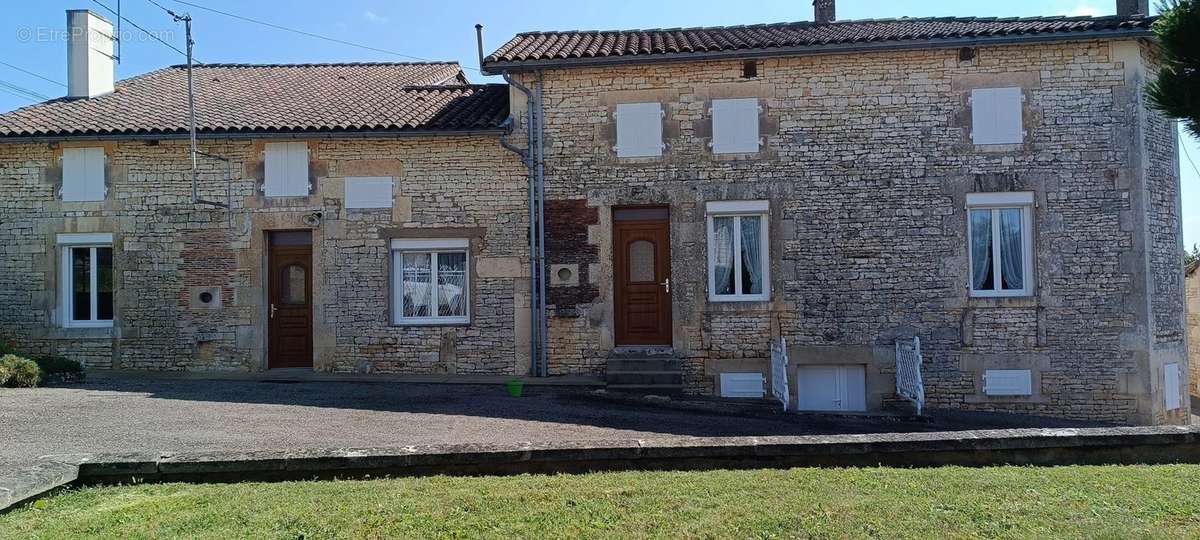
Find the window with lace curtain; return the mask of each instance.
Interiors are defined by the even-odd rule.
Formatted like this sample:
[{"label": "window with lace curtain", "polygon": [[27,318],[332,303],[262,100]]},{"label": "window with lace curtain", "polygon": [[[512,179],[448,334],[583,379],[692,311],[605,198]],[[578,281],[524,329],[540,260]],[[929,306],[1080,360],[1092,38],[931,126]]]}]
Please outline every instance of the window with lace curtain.
[{"label": "window with lace curtain", "polygon": [[766,301],[770,296],[769,262],[768,253],[768,201],[721,201],[707,203],[709,299],[715,302]]},{"label": "window with lace curtain", "polygon": [[972,297],[998,297],[1031,296],[1033,291],[1032,220],[1033,196],[1032,192],[1006,192],[1002,193],[975,193],[967,195],[969,261],[969,284]]},{"label": "window with lace curtain", "polygon": [[464,324],[469,322],[469,242],[465,239],[431,239],[427,240],[397,239],[392,241],[392,295],[393,322],[398,325],[445,324]]}]

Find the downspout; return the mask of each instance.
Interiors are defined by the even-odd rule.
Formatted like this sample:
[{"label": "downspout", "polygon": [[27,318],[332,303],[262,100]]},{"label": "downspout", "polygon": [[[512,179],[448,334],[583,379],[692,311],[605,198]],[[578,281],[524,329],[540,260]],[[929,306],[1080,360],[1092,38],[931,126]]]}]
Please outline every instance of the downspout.
[{"label": "downspout", "polygon": [[[517,148],[507,141],[505,137],[501,137],[501,146],[520,155],[528,173],[528,197],[530,288],[530,374],[539,377],[542,371],[538,365],[541,358],[541,329],[539,311],[540,303],[538,281],[538,233],[536,205],[537,186],[535,161],[534,108],[534,92],[510,76],[509,72],[502,72],[502,77],[511,86],[526,95],[529,119],[526,136],[527,140],[527,149],[523,151]],[[512,124],[514,118],[510,116],[506,123]]]},{"label": "downspout", "polygon": [[542,113],[543,93],[543,75],[541,69],[537,73],[536,90],[534,96],[534,105],[536,113],[531,116],[535,119],[536,133],[535,137],[537,193],[538,225],[538,297],[539,307],[538,311],[540,328],[539,335],[541,339],[539,350],[539,360],[540,376],[544,377],[548,376],[548,360],[546,350],[548,339],[548,334],[545,297],[546,299],[545,236],[545,214],[544,209],[545,199],[544,162],[544,117]]}]

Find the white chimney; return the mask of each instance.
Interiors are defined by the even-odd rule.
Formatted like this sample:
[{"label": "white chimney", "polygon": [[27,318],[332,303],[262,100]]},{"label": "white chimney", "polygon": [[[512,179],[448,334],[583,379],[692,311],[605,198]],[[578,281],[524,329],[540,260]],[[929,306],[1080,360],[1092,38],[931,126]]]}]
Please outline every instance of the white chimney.
[{"label": "white chimney", "polygon": [[88,10],[67,10],[68,42],[68,98],[90,98],[113,92],[114,87],[114,43],[113,24],[106,19]]}]

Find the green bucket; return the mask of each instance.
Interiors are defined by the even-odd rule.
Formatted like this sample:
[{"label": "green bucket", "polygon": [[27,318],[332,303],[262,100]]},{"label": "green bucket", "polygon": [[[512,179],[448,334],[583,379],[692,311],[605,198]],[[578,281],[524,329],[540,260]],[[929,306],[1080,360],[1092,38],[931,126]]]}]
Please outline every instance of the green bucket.
[{"label": "green bucket", "polygon": [[524,382],[518,379],[513,379],[506,382],[504,385],[508,394],[513,397],[521,397],[523,392]]}]

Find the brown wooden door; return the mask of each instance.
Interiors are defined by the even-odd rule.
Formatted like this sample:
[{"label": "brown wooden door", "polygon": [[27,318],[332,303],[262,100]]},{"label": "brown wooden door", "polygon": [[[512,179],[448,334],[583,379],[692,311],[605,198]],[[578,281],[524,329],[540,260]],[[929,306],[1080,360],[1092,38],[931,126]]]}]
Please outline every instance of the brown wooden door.
[{"label": "brown wooden door", "polygon": [[271,233],[268,261],[268,313],[269,319],[268,368],[311,368],[313,364],[312,321],[312,258],[311,233],[302,232]]},{"label": "brown wooden door", "polygon": [[669,222],[665,209],[632,209],[614,211],[615,320],[617,345],[643,345],[670,346],[672,342],[672,321],[670,291],[670,239]]}]

